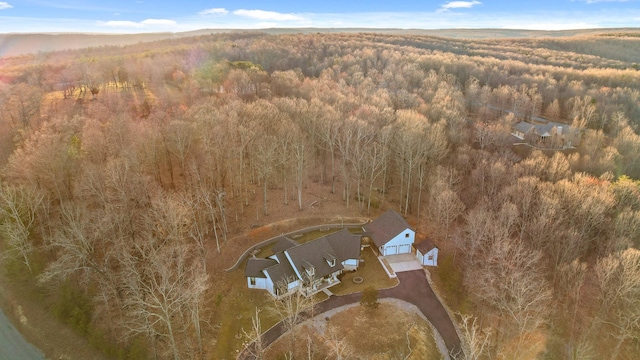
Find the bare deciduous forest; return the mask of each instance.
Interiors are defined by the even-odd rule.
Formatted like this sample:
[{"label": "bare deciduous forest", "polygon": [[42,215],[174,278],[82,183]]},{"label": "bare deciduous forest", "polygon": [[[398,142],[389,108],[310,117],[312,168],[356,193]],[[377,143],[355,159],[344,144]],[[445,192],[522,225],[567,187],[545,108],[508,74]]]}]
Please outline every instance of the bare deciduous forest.
[{"label": "bare deciduous forest", "polygon": [[[637,33],[586,34],[570,37],[523,39],[466,39],[368,33],[352,34],[267,34],[250,32],[197,36],[118,47],[109,46],[0,58],[0,229],[3,270],[10,281],[35,288],[44,306],[112,358],[229,358],[242,346],[225,332],[236,289],[247,285],[225,272],[248,245],[267,238],[259,226],[290,218],[346,216],[374,217],[390,207],[403,213],[422,235],[429,235],[441,250],[441,265],[432,274],[460,327],[466,359],[633,359],[640,353],[640,41]],[[560,149],[543,142],[520,144],[511,132],[520,121],[561,123],[579,132],[580,142]]]}]

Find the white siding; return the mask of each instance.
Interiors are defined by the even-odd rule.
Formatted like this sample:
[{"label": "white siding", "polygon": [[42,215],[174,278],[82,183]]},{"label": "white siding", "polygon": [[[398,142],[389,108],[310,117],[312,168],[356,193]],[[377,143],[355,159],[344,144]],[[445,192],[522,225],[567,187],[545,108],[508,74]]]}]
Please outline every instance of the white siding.
[{"label": "white siding", "polygon": [[266,274],[267,276],[265,289],[273,296],[275,296],[275,292],[274,285],[272,279],[268,276],[270,275]]},{"label": "white siding", "polygon": [[359,261],[358,259],[348,259],[344,261],[343,260],[342,265],[343,265],[345,270],[349,270],[349,271],[358,269]]},{"label": "white siding", "polygon": [[[252,289],[267,289],[267,279],[265,278],[254,278],[248,277],[247,279],[248,287]],[[255,284],[253,286],[252,283],[251,279],[254,279]]]},{"label": "white siding", "polygon": [[429,266],[437,266],[438,250],[439,249],[435,248],[423,255],[419,250],[417,254],[418,259],[422,265]]}]

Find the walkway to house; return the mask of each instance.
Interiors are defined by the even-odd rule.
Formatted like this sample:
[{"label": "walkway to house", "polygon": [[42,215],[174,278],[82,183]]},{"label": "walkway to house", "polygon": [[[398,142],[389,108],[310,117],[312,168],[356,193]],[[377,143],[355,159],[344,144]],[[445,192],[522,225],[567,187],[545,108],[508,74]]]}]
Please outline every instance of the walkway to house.
[{"label": "walkway to house", "polygon": [[[396,298],[414,304],[421,311],[440,334],[450,352],[455,354],[461,350],[459,339],[452,321],[428,283],[423,269],[417,270],[401,272],[397,274],[400,284],[394,288],[379,290],[379,298]],[[317,305],[314,312],[316,316],[336,308],[346,305],[359,302],[361,297],[361,292],[342,296],[333,296]],[[263,347],[268,346],[284,334],[285,330],[281,321],[263,334]],[[238,359],[252,359],[249,353],[246,349],[238,355]],[[309,318],[303,316],[302,322]]]}]

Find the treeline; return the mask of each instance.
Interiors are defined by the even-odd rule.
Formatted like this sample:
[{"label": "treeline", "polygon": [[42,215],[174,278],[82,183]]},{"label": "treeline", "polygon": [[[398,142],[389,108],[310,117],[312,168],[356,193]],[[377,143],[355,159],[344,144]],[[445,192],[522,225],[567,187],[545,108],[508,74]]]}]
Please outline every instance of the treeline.
[{"label": "treeline", "polygon": [[[341,196],[345,212],[366,214],[390,206],[413,218],[450,254],[457,251],[456,264],[463,274],[464,293],[479,326],[497,329],[466,342],[466,356],[524,358],[540,353],[549,358],[592,358],[632,356],[637,350],[640,283],[640,196],[640,135],[640,74],[625,57],[603,59],[601,50],[610,48],[609,39],[595,38],[573,53],[570,40],[466,41],[426,37],[371,34],[289,35],[246,34],[213,35],[115,48],[86,49],[4,60],[0,93],[0,156],[3,167],[0,200],[2,248],[7,268],[26,273],[41,287],[67,281],[91,301],[89,331],[114,340],[126,336],[131,354],[146,348],[148,356],[204,356],[209,350],[202,340],[212,329],[202,326],[206,291],[215,291],[218,273],[210,269],[231,236],[246,231],[257,206],[265,217],[275,202],[304,211],[312,201],[305,189],[313,183]],[[541,117],[571,125],[583,133],[581,146],[566,153],[527,152],[512,146],[511,129],[517,122]]]}]

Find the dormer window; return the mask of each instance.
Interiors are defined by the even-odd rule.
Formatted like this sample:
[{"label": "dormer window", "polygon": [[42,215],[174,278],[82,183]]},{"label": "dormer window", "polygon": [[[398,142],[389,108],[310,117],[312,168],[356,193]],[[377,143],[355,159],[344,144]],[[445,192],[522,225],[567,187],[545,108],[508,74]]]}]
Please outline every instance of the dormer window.
[{"label": "dormer window", "polygon": [[315,268],[313,267],[309,267],[305,269],[307,274],[307,275],[311,277],[315,275]]},{"label": "dormer window", "polygon": [[303,266],[308,277],[314,277],[315,275],[315,267],[310,263],[306,261],[304,261]]},{"label": "dormer window", "polygon": [[324,254],[324,258],[329,266],[332,267],[334,267],[336,264],[336,259],[333,255],[326,253]]}]

